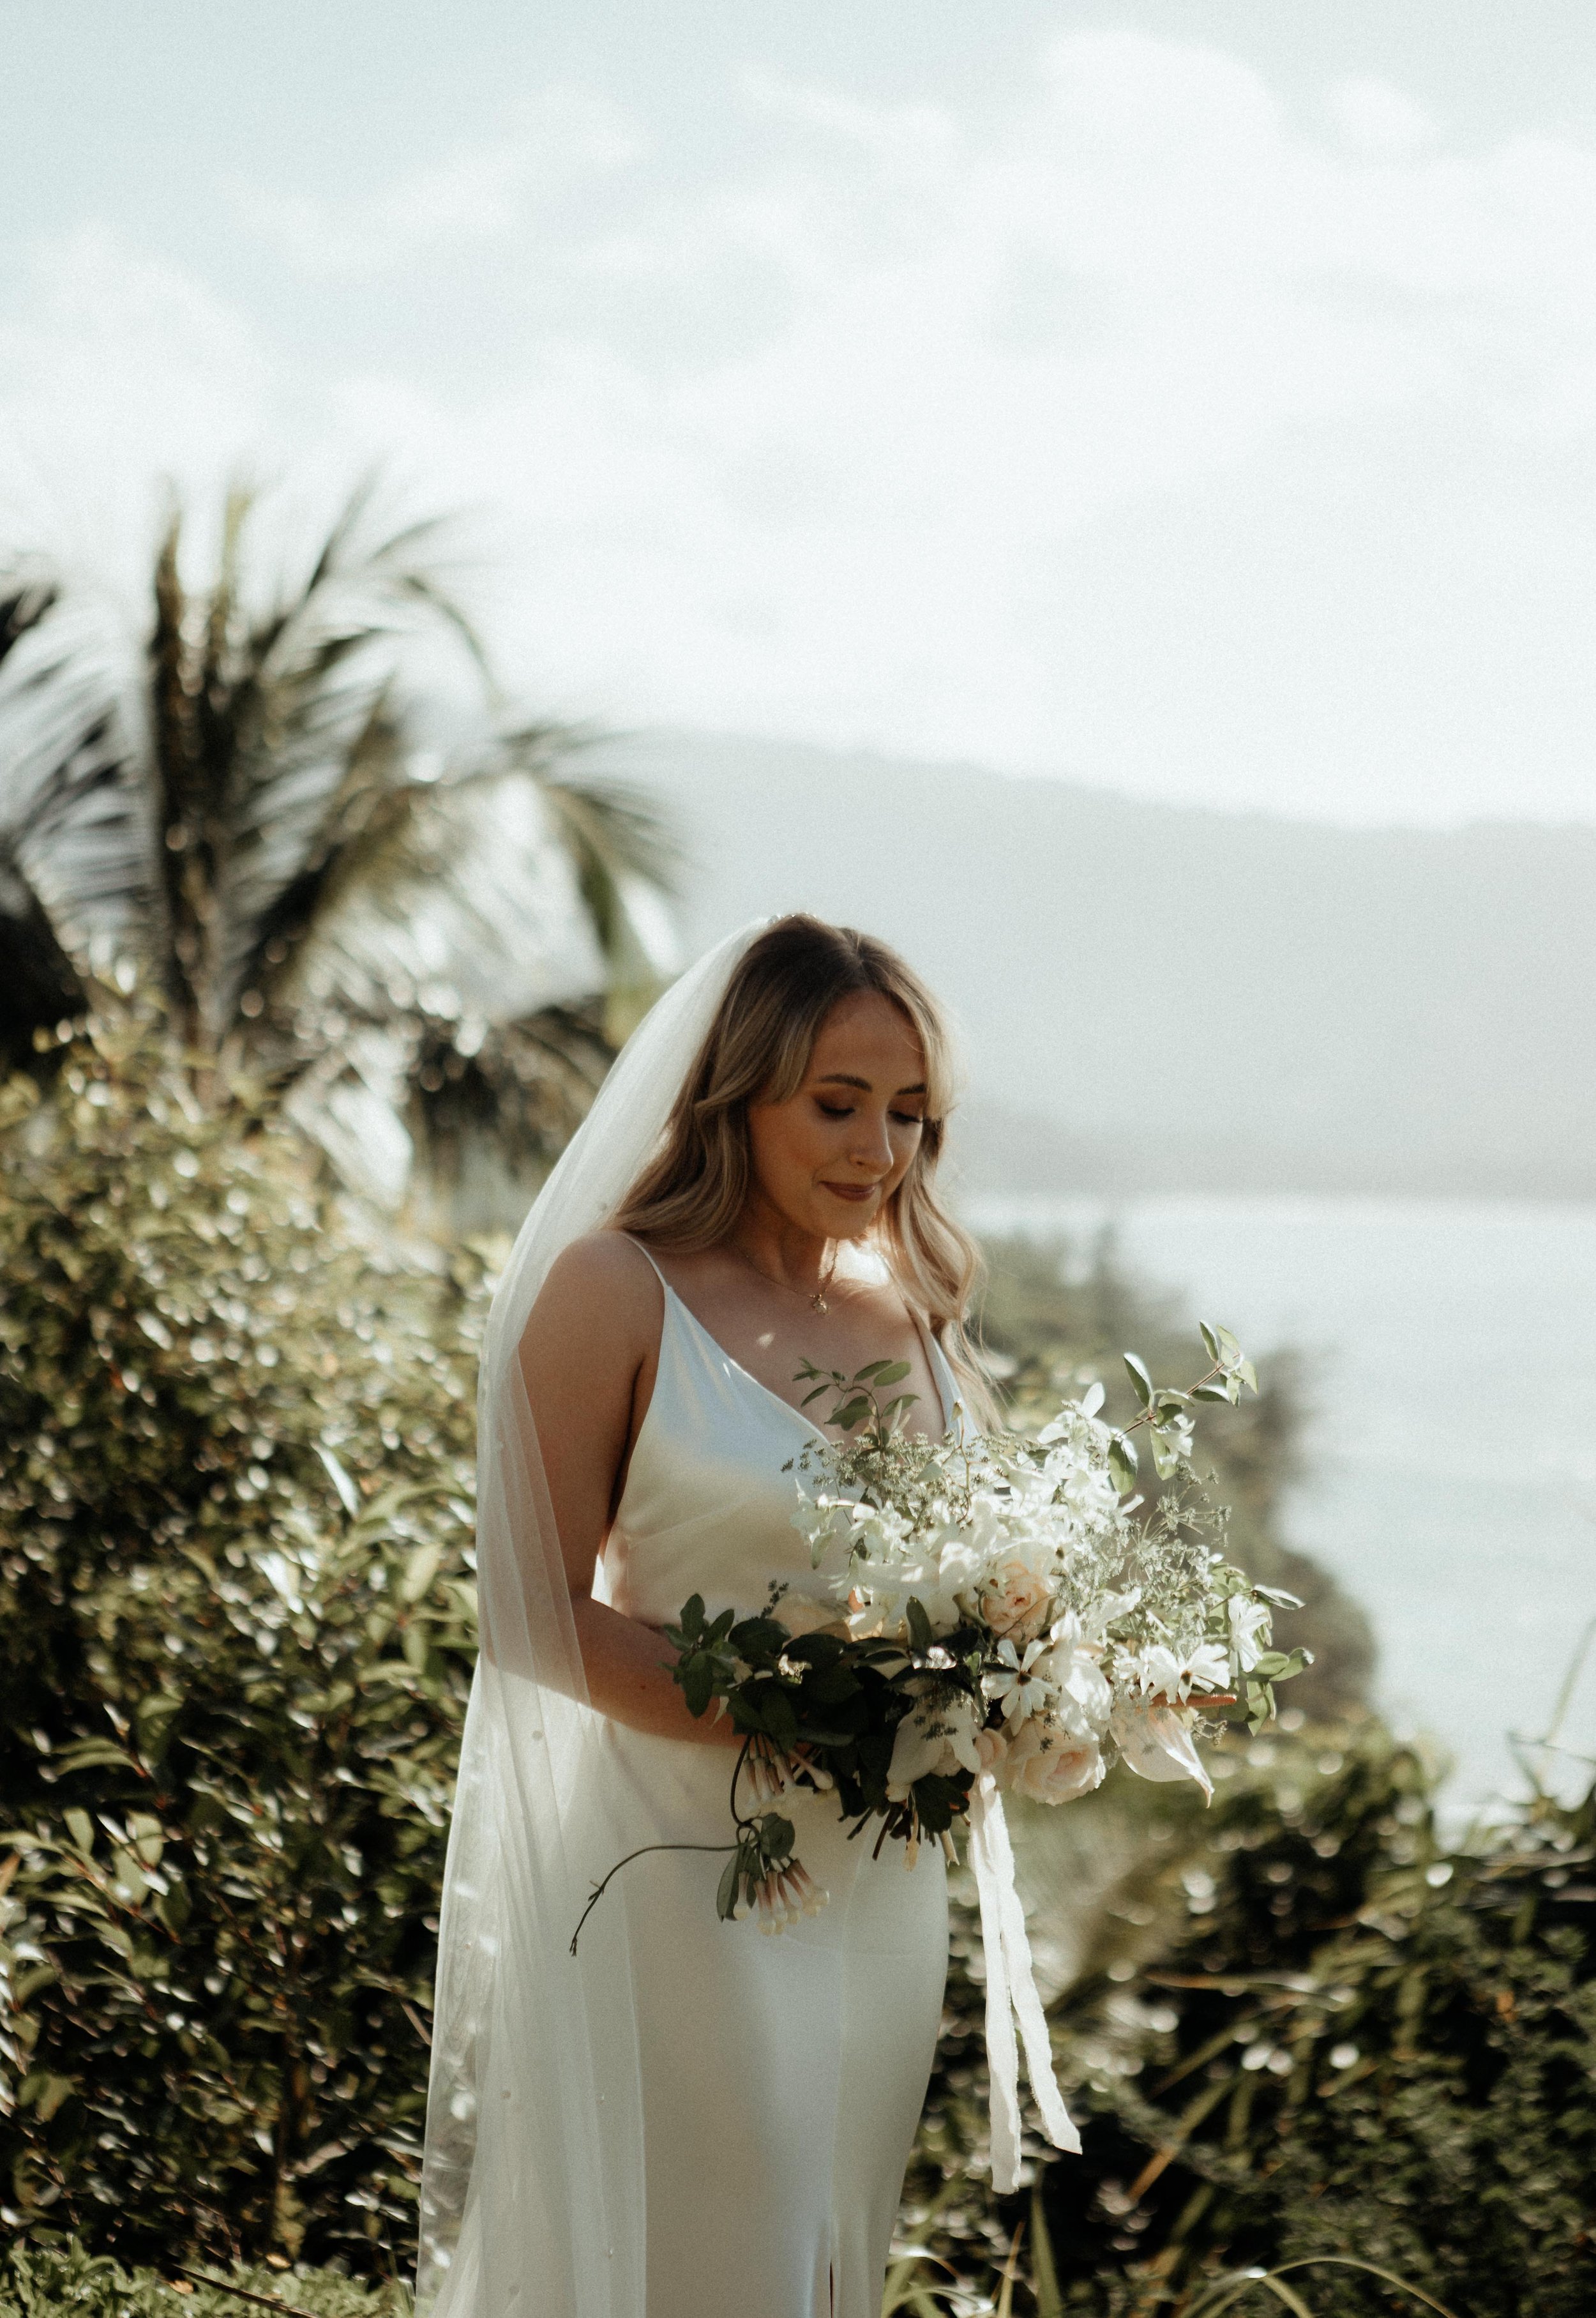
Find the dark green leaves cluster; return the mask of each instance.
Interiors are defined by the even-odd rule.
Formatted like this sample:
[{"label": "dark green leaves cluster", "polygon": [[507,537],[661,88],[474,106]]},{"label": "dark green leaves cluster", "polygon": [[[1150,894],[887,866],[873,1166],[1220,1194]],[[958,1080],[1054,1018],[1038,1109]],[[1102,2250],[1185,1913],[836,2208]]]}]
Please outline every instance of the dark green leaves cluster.
[{"label": "dark green leaves cluster", "polygon": [[187,2247],[403,2264],[412,2226],[438,1883],[476,1615],[471,1568],[474,1363],[480,1293],[470,1277],[377,1253],[318,1191],[296,1138],[270,1129],[241,1141],[148,1052],[103,1061],[83,1048],[69,1055],[48,1112],[22,1082],[0,1095],[0,2202],[8,2228],[150,2256]]},{"label": "dark green leaves cluster", "polygon": [[972,1774],[928,1775],[916,1782],[907,1801],[890,1801],[886,1783],[898,1726],[937,1681],[970,1692],[973,1677],[957,1663],[957,1636],[934,1645],[926,1624],[924,1644],[910,1648],[882,1640],[856,1640],[826,1631],[792,1637],[777,1615],[736,1621],[730,1610],[707,1622],[702,1596],[694,1595],[667,1635],[679,1653],[672,1670],[694,1714],[702,1715],[715,1698],[723,1700],[735,1728],[751,1742],[767,1744],[778,1756],[802,1756],[824,1773],[834,1786],[841,1816],[860,1824],[879,1816],[888,1837],[944,1831],[966,1807]]}]

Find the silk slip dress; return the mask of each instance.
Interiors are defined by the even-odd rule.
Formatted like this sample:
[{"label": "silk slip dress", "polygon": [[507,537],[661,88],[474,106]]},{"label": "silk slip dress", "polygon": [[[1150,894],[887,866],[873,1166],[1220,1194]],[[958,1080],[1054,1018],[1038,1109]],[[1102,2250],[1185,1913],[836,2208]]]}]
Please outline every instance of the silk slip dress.
[{"label": "silk slip dress", "polygon": [[[935,2053],[946,1967],[946,1876],[939,1847],[925,1845],[912,1871],[894,1841],[873,1862],[869,1831],[848,1842],[833,1797],[797,1794],[782,1806],[797,1828],[799,1854],[830,1904],[785,1935],[763,1936],[752,1918],[723,1924],[714,1911],[723,1855],[659,1853],[630,1864],[620,1880],[629,1911],[643,2095],[648,2318],[877,2318],[896,2209]],[[817,1430],[731,1359],[664,1280],[664,1309],[657,1381],[634,1449],[596,1593],[628,1616],[654,1626],[674,1622],[690,1595],[702,1594],[709,1613],[763,1611],[772,1581],[810,1578],[809,1551],[791,1519],[797,1496],[790,1461]],[[727,1842],[732,1750],[651,1736],[607,1721],[597,1757],[627,1848],[649,1842]],[[952,1422],[955,1383],[940,1348],[927,1341],[946,1422]]]}]

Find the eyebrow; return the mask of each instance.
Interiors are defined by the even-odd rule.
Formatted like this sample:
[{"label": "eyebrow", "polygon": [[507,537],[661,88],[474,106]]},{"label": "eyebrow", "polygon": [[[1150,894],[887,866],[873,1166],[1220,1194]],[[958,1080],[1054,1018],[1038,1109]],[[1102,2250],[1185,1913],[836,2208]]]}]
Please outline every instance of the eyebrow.
[{"label": "eyebrow", "polygon": [[[872,1083],[860,1076],[838,1073],[826,1074],[817,1083],[851,1086],[867,1092],[874,1092]],[[925,1082],[918,1082],[895,1090],[899,1096],[922,1094],[928,1092]]]}]

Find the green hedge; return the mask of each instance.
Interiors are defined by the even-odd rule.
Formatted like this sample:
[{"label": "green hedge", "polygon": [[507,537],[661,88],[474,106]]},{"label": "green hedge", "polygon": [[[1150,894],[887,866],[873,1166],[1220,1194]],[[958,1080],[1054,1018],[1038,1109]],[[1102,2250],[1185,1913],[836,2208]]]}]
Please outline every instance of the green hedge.
[{"label": "green hedge", "polygon": [[47,1110],[25,1081],[0,1096],[0,2206],[5,2224],[40,2240],[72,2233],[132,2259],[190,2249],[408,2263],[440,1864],[475,1621],[471,1562],[475,1333],[482,1298],[471,1279],[362,1246],[319,1193],[292,1135],[207,1113],[150,1049],[73,1054]]}]

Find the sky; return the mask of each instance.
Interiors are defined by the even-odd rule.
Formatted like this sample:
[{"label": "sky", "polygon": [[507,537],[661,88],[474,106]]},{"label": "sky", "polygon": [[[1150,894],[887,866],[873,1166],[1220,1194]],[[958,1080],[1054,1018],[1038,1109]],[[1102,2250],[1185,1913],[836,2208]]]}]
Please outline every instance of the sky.
[{"label": "sky", "polygon": [[407,508],[467,509],[468,588],[509,682],[533,705],[620,729],[684,726],[1065,777],[1149,797],[1363,823],[1596,819],[1596,13],[1586,0],[0,0],[0,539],[130,584],[169,475],[203,507],[229,471],[273,481],[306,526],[373,460]]}]

